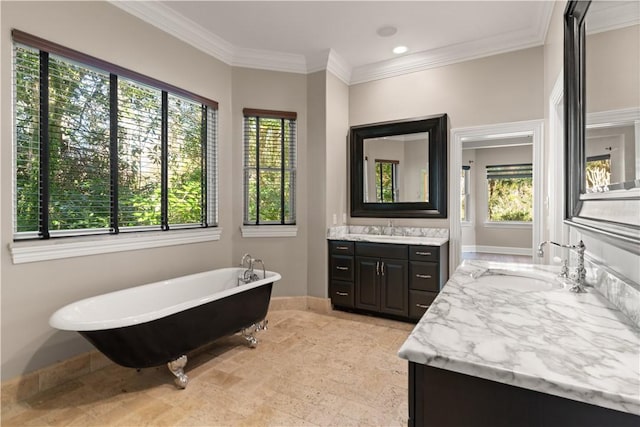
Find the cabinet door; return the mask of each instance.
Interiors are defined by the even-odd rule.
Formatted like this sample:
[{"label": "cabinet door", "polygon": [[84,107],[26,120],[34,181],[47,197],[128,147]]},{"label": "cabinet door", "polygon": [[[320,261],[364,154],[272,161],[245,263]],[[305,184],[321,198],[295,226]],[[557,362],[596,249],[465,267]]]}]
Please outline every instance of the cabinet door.
[{"label": "cabinet door", "polygon": [[385,313],[408,317],[408,280],[407,276],[408,266],[408,262],[399,260],[387,259],[381,259],[380,277],[381,301],[380,311]]},{"label": "cabinet door", "polygon": [[357,308],[379,311],[379,290],[378,281],[379,259],[375,258],[361,257],[356,257],[356,280],[355,284],[356,290],[356,299],[355,304]]}]

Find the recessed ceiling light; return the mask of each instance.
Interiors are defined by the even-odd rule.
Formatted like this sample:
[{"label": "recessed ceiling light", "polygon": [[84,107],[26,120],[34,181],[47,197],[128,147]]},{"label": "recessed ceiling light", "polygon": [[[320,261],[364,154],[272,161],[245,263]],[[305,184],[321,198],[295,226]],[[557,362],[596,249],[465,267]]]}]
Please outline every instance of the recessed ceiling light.
[{"label": "recessed ceiling light", "polygon": [[392,36],[397,33],[397,28],[393,26],[382,26],[384,27],[380,27],[377,31],[377,34],[381,37],[388,37]]},{"label": "recessed ceiling light", "polygon": [[394,48],[393,49],[393,53],[397,54],[401,54],[407,52],[408,50],[409,49],[405,46],[398,46]]}]

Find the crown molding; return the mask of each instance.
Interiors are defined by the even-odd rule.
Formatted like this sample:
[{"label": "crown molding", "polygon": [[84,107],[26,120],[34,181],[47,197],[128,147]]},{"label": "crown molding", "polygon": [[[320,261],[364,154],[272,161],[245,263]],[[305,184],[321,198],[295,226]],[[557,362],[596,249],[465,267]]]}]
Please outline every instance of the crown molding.
[{"label": "crown molding", "polygon": [[279,52],[245,48],[236,48],[233,57],[231,65],[235,67],[240,67],[285,72],[307,74],[306,58],[302,55],[290,54]]},{"label": "crown molding", "polygon": [[350,85],[412,73],[455,63],[532,47],[542,45],[546,36],[553,10],[553,2],[543,2],[538,16],[534,18],[535,26],[519,31],[506,33],[496,36],[408,55],[390,60],[353,68],[333,49],[328,49],[312,56],[307,56],[271,51],[237,47],[194,22],[177,14],[170,8],[161,2],[108,0],[111,4],[136,17],[164,31],[231,66],[306,74],[322,70],[328,70],[346,84]]},{"label": "crown molding", "polygon": [[506,33],[500,35],[423,52],[408,55],[391,60],[376,63],[355,68],[352,73],[351,84],[357,84],[416,72],[461,62],[542,45],[545,41],[533,37],[530,30],[522,30],[522,31]]},{"label": "crown molding", "polygon": [[232,65],[235,48],[232,44],[207,30],[198,24],[181,16],[176,15],[173,10],[160,2],[140,1],[129,1],[107,0],[113,5],[179,39],[229,65]]}]

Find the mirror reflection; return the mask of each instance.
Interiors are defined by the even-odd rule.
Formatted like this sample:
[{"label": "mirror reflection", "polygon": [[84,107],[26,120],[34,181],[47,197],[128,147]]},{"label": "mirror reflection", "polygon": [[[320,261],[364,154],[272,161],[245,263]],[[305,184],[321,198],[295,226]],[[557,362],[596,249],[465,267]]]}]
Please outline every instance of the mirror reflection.
[{"label": "mirror reflection", "polygon": [[585,135],[585,188],[587,193],[595,193],[640,187],[640,124],[640,1],[608,1],[596,0],[591,3],[585,22],[586,28],[585,59],[587,128]]},{"label": "mirror reflection", "polygon": [[376,138],[363,139],[363,202],[370,203],[429,202],[429,132],[420,132],[411,134],[395,135]]}]

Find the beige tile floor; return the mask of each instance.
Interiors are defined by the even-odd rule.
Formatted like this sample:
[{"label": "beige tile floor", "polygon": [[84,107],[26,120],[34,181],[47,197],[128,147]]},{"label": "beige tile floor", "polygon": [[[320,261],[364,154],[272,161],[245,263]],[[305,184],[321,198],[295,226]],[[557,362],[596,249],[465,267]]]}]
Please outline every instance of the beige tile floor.
[{"label": "beige tile floor", "polygon": [[171,373],[164,367],[137,370],[111,365],[36,395],[28,400],[2,407],[2,426],[43,426],[66,425],[91,426],[273,426],[389,426],[406,425],[408,412],[407,363],[395,354],[412,328],[411,324],[339,312],[326,315],[300,310],[283,310],[269,312],[269,330],[258,333],[260,342],[255,350],[248,348],[239,334],[221,339],[189,358],[186,371],[190,379],[186,390],[176,390]]}]

